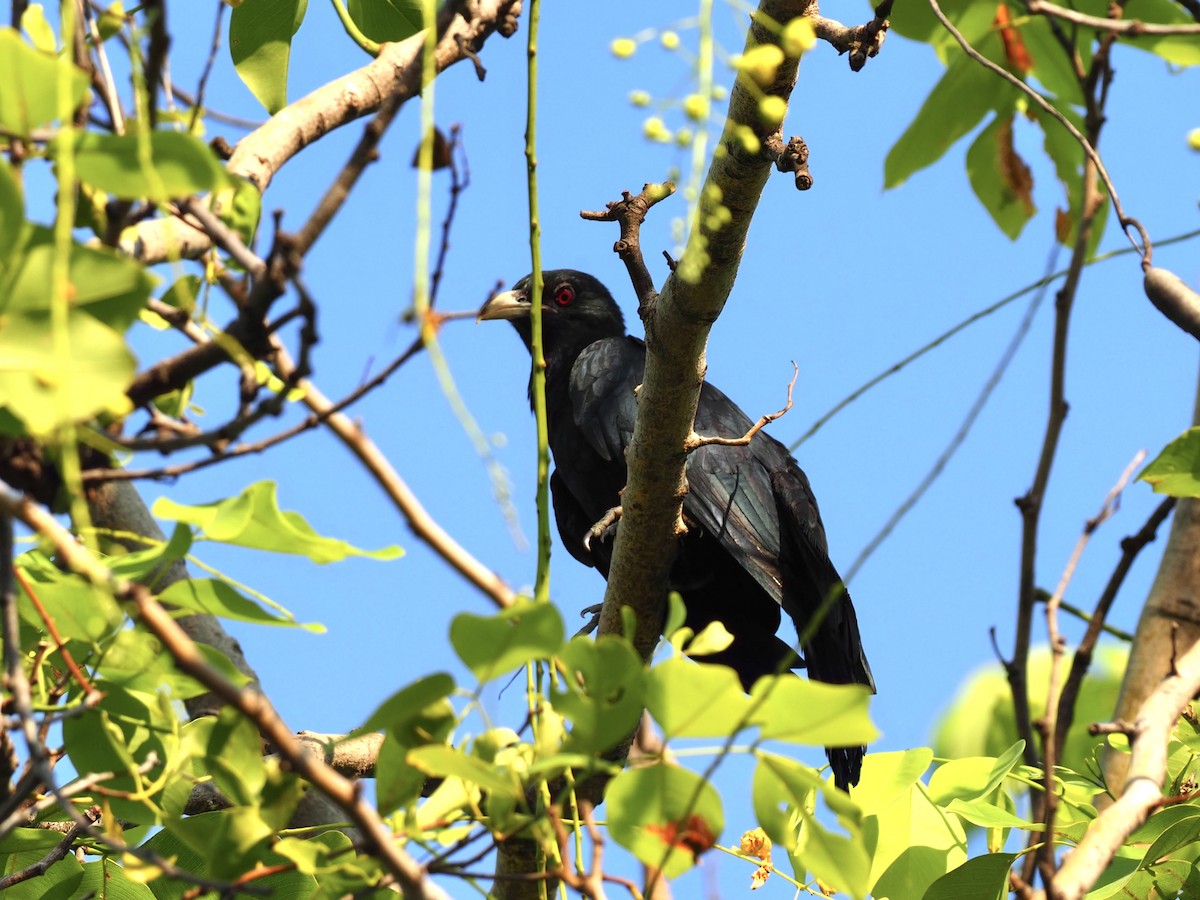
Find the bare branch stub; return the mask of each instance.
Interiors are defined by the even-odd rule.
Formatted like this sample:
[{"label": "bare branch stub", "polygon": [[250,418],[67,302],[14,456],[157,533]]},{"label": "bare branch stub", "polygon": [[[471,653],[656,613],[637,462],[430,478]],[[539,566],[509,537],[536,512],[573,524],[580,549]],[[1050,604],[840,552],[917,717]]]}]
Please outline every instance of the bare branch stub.
[{"label": "bare branch stub", "polygon": [[635,196],[624,190],[622,200],[607,203],[605,211],[580,211],[581,218],[591,221],[617,221],[620,226],[620,238],[614,245],[614,252],[618,253],[625,264],[639,301],[639,314],[651,305],[657,296],[653,280],[645,264],[640,242],[640,227],[651,207],[674,192],[676,186],[671,182],[644,184],[642,191]]},{"label": "bare branch stub", "polygon": [[812,17],[812,23],[817,37],[831,44],[840,54],[849,52],[848,60],[851,69],[856,72],[864,67],[868,58],[875,57],[881,50],[890,25],[889,18],[894,0],[883,0],[875,7],[873,19],[861,26],[847,26],[835,20],[818,15]]},{"label": "bare branch stub", "polygon": [[769,424],[785,415],[793,407],[793,393],[795,384],[798,377],[798,366],[793,362],[794,372],[788,386],[786,403],[784,407],[776,412],[762,415],[744,434],[738,437],[704,436],[693,433],[685,443],[685,452],[690,453],[699,448],[710,445],[731,446],[747,446],[756,434]]},{"label": "bare branch stub", "polygon": [[809,190],[813,185],[813,178],[808,168],[809,152],[806,142],[799,136],[792,136],[785,146],[778,134],[772,134],[765,143],[765,150],[773,159],[778,171],[794,173],[796,189],[803,191]]}]

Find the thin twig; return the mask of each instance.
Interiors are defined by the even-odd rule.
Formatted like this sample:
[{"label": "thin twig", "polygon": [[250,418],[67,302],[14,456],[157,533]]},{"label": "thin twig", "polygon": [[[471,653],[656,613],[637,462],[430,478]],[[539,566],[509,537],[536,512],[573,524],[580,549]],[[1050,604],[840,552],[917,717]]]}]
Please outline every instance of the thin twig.
[{"label": "thin twig", "polygon": [[[29,879],[42,876],[52,865],[66,857],[75,842],[83,831],[83,827],[78,823],[71,823],[70,828],[62,839],[42,858],[36,862],[22,869],[0,878],[0,892]],[[100,811],[99,806],[92,806],[84,814],[90,818],[98,819]]]},{"label": "thin twig", "polygon": [[794,373],[788,385],[786,405],[775,413],[762,415],[741,437],[730,438],[718,436],[702,436],[694,433],[688,437],[684,446],[685,452],[689,453],[701,447],[712,445],[727,446],[748,446],[755,435],[759,433],[764,427],[785,415],[793,407],[793,391],[798,375],[798,367],[793,360]]},{"label": "thin twig", "polygon": [[1169,24],[1151,23],[1135,20],[1097,17],[1058,5],[1048,0],[1028,0],[1027,7],[1029,12],[1067,21],[1074,24],[1127,37],[1148,36],[1200,35],[1200,24]]},{"label": "thin twig", "polygon": [[[1059,801],[1056,770],[1061,758],[1060,754],[1064,736],[1058,734],[1061,693],[1062,665],[1065,653],[1065,643],[1058,626],[1058,611],[1063,596],[1075,572],[1084,550],[1098,527],[1113,515],[1118,508],[1121,493],[1145,457],[1145,450],[1140,450],[1126,467],[1116,483],[1108,492],[1097,515],[1087,520],[1055,590],[1045,604],[1045,615],[1051,658],[1047,689],[1045,714],[1038,721],[1037,726],[1042,738],[1044,791],[1042,808],[1046,834],[1052,834]],[[1054,872],[1049,871],[1044,873],[1048,881]]]},{"label": "thin twig", "polygon": [[[476,559],[431,517],[385,456],[356,423],[343,413],[333,411],[331,402],[312,382],[302,379],[299,383],[305,405],[325,422],[330,429],[363,464],[403,515],[415,534],[458,571],[502,608],[510,607],[516,600],[516,595],[499,576]],[[292,364],[285,348],[276,345],[276,366],[282,372],[288,372]]]},{"label": "thin twig", "polygon": [[1139,531],[1121,541],[1122,554],[1099,599],[1076,651],[1060,697],[1056,730],[1056,757],[1061,758],[1067,733],[1074,718],[1076,702],[1102,629],[1106,628],[1105,620],[1118,592],[1140,551],[1156,538],[1157,532],[1175,507],[1176,498],[1168,497],[1159,504]]},{"label": "thin twig", "polygon": [[197,123],[202,111],[207,83],[212,71],[219,51],[223,29],[223,19],[226,3],[218,3],[217,12],[209,54],[207,58],[199,80],[194,98],[188,100],[177,88],[173,91],[193,107],[187,131],[195,133]]}]

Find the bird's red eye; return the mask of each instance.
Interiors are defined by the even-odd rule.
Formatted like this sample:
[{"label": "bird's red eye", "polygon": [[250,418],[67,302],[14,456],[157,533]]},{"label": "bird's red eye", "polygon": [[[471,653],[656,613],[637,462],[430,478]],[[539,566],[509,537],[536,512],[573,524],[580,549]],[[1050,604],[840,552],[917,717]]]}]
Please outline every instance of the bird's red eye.
[{"label": "bird's red eye", "polygon": [[569,284],[561,284],[555,290],[554,298],[556,303],[559,307],[565,307],[572,303],[575,298],[575,292],[573,287]]}]

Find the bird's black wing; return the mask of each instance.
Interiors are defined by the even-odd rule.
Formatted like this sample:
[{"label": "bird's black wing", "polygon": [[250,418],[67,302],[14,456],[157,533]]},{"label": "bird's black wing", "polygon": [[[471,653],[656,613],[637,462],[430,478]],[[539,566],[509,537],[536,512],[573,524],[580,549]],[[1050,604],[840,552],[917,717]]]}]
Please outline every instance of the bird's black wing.
[{"label": "bird's black wing", "polygon": [[563,544],[575,559],[598,570],[607,578],[612,549],[611,537],[593,538],[590,550],[584,545],[584,537],[609,509],[615,505],[627,478],[623,451],[631,439],[636,415],[635,387],[640,384],[644,367],[644,344],[632,338],[608,338],[593,343],[580,353],[565,384],[548,385],[547,399],[555,467],[550,482],[556,521]]}]

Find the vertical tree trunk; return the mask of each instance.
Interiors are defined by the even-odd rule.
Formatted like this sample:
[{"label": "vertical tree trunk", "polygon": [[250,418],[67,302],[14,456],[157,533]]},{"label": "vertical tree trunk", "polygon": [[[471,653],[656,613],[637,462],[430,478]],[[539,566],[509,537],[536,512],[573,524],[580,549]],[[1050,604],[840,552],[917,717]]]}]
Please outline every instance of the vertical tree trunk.
[{"label": "vertical tree trunk", "polygon": [[[1167,542],[1158,572],[1142,611],[1114,716],[1115,719],[1132,719],[1150,694],[1172,670],[1175,659],[1187,652],[1200,638],[1200,499],[1183,498],[1178,502]],[[1119,795],[1124,785],[1128,763],[1127,753],[1105,750],[1104,771],[1110,795]],[[1199,387],[1192,425],[1200,425],[1200,389]]]}]

